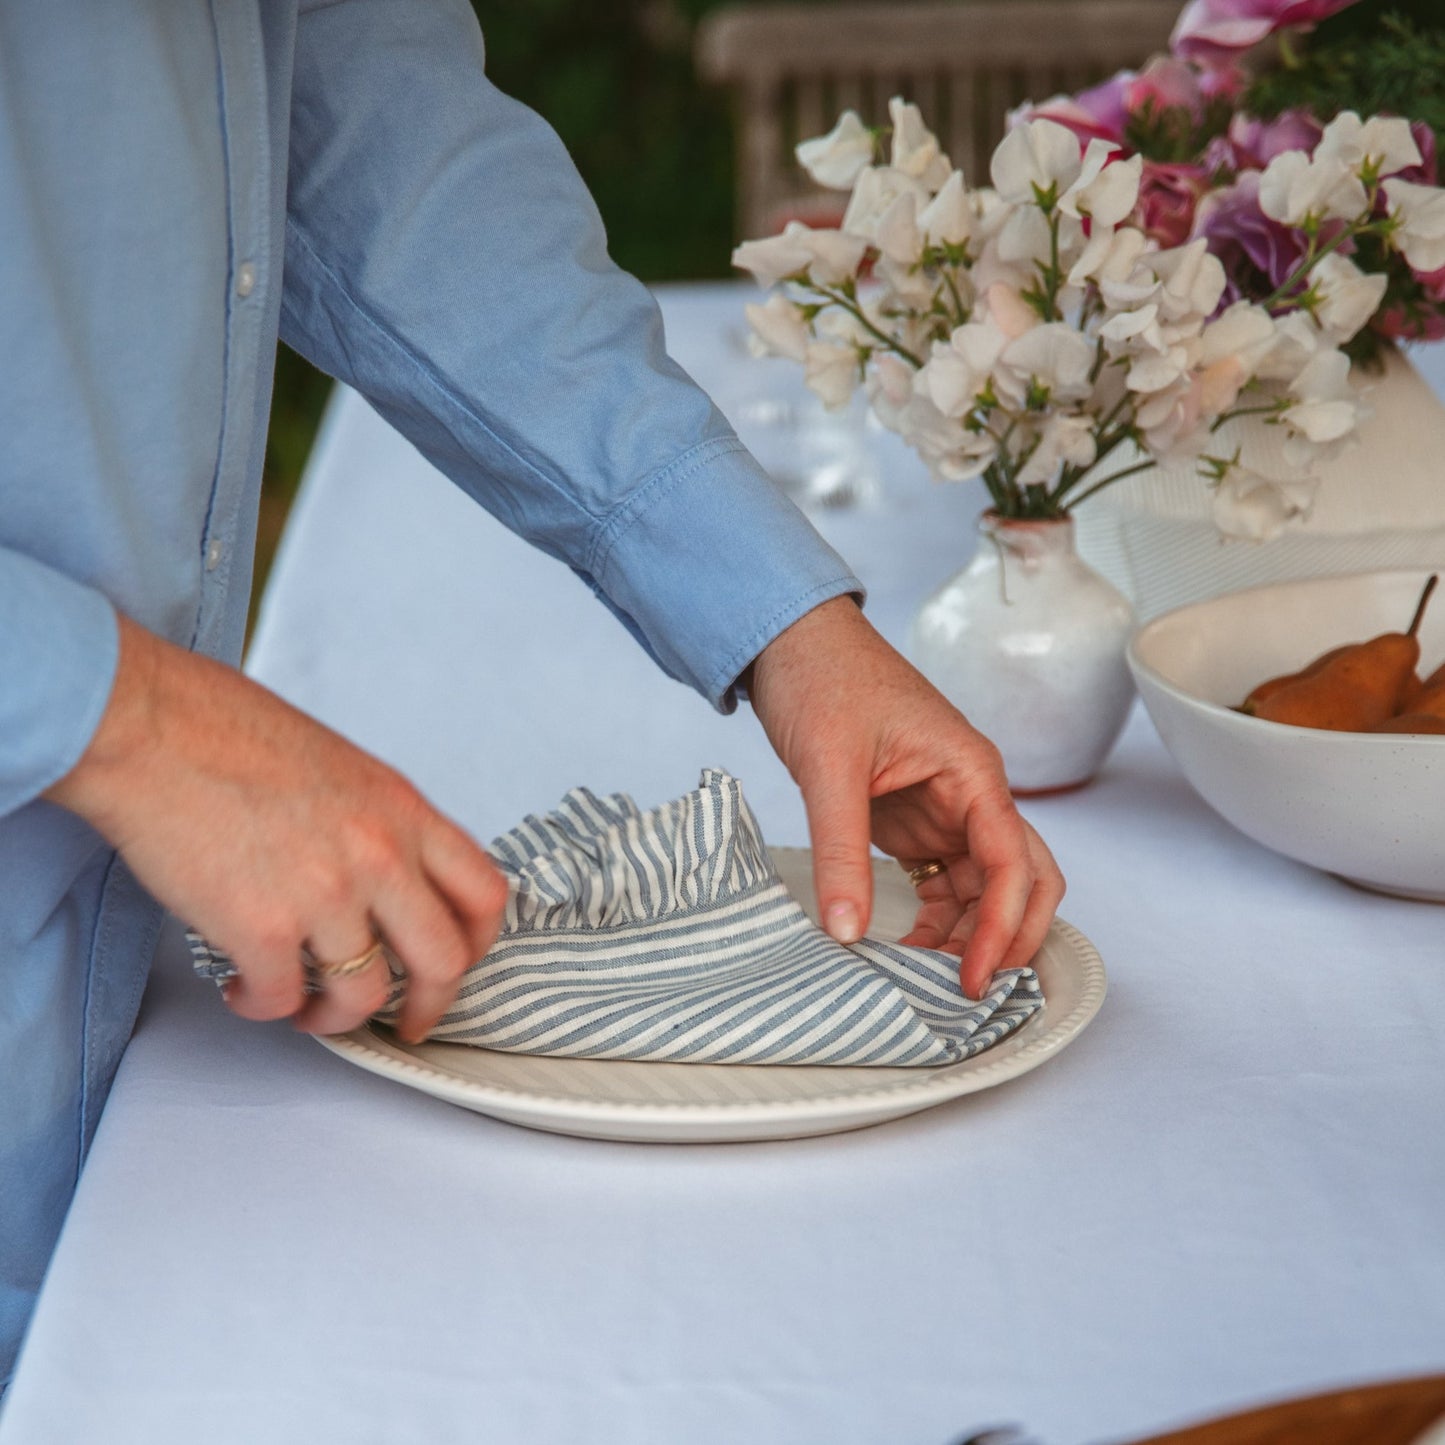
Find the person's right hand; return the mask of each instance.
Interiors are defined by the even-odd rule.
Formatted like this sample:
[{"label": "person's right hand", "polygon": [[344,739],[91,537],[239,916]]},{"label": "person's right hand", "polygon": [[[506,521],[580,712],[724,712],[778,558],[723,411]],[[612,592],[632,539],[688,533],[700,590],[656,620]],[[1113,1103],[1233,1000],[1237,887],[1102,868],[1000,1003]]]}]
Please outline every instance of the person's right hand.
[{"label": "person's right hand", "polygon": [[241,1016],[258,1021],[293,1016],[298,1028],[327,1033],[351,1029],[379,1008],[387,996],[390,975],[381,957],[357,976],[327,981],[318,995],[304,995],[303,944],[323,964],[357,958],[381,935],[408,972],[399,1032],[411,1042],[424,1038],[452,1000],[461,974],[495,942],[507,899],[507,883],[487,853],[394,771],[229,667],[173,646],[122,617],[120,666],[104,717],[81,762],[45,796],[82,816],[115,846],[152,896],[234,959],[240,975],[227,989],[227,1004]]}]

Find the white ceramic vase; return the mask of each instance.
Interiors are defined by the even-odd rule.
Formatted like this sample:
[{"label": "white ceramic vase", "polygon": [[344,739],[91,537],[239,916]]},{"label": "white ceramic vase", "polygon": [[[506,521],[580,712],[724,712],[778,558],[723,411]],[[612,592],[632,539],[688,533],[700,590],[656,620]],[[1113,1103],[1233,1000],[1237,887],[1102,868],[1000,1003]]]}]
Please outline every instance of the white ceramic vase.
[{"label": "white ceramic vase", "polygon": [[921,671],[1001,750],[1011,786],[1018,793],[1051,792],[1078,786],[1093,777],[1124,726],[1134,689],[1124,656],[1135,616],[1127,598],[1076,555],[1072,520],[1014,521],[987,512],[979,521],[980,542],[971,563],[924,602],[913,623],[910,652]]},{"label": "white ceramic vase", "polygon": [[[1223,540],[1212,519],[1210,490],[1191,464],[1154,467],[1102,490],[1075,509],[1079,554],[1129,597],[1144,622],[1173,608],[1244,588],[1318,576],[1438,565],[1445,560],[1445,485],[1441,481],[1445,446],[1445,405],[1406,355],[1391,347],[1384,352],[1381,372],[1355,371],[1350,379],[1371,410],[1359,430],[1359,442],[1324,467],[1310,517],[1289,524],[1282,535],[1266,543]],[[1282,428],[1253,428],[1247,436],[1231,424],[1221,435],[1227,446],[1243,444],[1245,458],[1267,473],[1277,470]],[[1113,472],[1135,458],[1120,450],[1099,466]]]}]

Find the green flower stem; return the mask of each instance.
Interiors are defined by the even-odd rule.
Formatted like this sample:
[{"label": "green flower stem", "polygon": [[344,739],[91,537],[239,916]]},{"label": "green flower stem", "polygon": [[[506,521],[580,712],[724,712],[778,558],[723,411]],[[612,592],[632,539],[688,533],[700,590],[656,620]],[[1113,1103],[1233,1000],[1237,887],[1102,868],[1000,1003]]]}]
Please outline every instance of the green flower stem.
[{"label": "green flower stem", "polygon": [[[1337,250],[1348,241],[1369,235],[1387,235],[1393,224],[1387,220],[1377,222],[1357,219],[1322,246],[1318,246],[1312,236],[1304,258],[1291,274],[1260,304],[1267,310],[1286,301],[1293,307],[1299,305],[1299,298],[1289,295],[1321,259]],[[1367,209],[1360,214],[1367,217],[1372,213],[1380,186],[1374,185],[1367,194]]]},{"label": "green flower stem", "polygon": [[1068,504],[1068,509],[1072,510],[1096,493],[1124,478],[1158,466],[1156,459],[1150,458],[1138,463],[1133,464],[1094,483],[1077,496],[1071,499]]},{"label": "green flower stem", "polygon": [[916,369],[922,369],[924,360],[889,336],[869,320],[858,305],[843,295],[817,283],[810,281],[805,284],[809,290],[826,298],[852,315],[866,330],[887,348],[908,362]]}]

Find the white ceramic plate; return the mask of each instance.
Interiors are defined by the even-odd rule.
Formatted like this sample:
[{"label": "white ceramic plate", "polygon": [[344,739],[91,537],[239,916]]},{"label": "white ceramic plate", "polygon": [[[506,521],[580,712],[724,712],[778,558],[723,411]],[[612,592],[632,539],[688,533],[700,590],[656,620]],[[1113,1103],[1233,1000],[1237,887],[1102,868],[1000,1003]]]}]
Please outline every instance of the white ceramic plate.
[{"label": "white ceramic plate", "polygon": [[[1035,962],[1046,1004],[1018,1031],[975,1058],[941,1068],[872,1068],[644,1063],[524,1056],[449,1044],[404,1045],[385,1028],[368,1026],[319,1041],[357,1066],[474,1111],[527,1127],[577,1136],[635,1142],[731,1142],[803,1137],[852,1130],[904,1116],[1016,1078],[1045,1062],[1072,1041],[1095,1016],[1105,996],[1105,971],[1098,953],[1082,934],[1061,920],[1054,923]],[[915,906],[912,888],[896,865],[876,859],[874,933],[896,939],[910,929]],[[800,849],[775,849],[772,854],[789,889],[812,914],[811,853]]]}]

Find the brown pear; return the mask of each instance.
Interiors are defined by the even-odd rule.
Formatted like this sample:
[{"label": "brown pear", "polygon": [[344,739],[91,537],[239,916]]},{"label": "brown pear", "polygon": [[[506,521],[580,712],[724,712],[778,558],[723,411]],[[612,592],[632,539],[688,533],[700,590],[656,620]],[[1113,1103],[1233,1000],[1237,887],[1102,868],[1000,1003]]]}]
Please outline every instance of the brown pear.
[{"label": "brown pear", "polygon": [[1256,715],[1259,704],[1297,682],[1314,674],[1345,651],[1345,647],[1337,647],[1319,656],[1298,671],[1270,678],[1255,687],[1240,706],[1238,710],[1249,715]]},{"label": "brown pear", "polygon": [[1387,633],[1340,649],[1325,664],[1274,693],[1256,706],[1254,715],[1263,719],[1299,726],[1339,731],[1373,731],[1397,712],[1402,695],[1413,678],[1419,659],[1419,644],[1415,635],[1438,576],[1428,580],[1407,631]]},{"label": "brown pear", "polygon": [[1377,733],[1408,734],[1432,734],[1445,736],[1445,715],[1429,714],[1418,712],[1398,714],[1371,730]]},{"label": "brown pear", "polygon": [[1445,720],[1445,679],[1437,685],[1424,687],[1408,706],[1400,711],[1415,715],[1432,716]]}]

